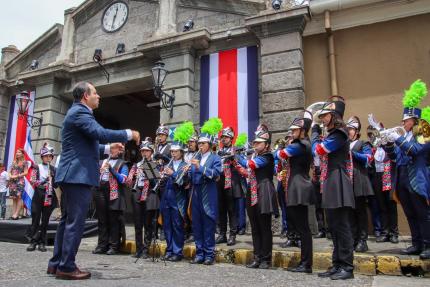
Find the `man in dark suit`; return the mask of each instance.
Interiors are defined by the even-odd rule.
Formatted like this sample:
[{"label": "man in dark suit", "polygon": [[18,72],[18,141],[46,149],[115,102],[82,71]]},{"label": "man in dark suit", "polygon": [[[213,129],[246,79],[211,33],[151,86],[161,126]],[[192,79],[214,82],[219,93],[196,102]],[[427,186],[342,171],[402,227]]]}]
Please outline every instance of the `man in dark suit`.
[{"label": "man in dark suit", "polygon": [[[123,143],[133,139],[138,144],[140,140],[139,132],[128,130],[113,130],[105,129],[96,122],[92,111],[98,107],[100,98],[94,86],[86,82],[79,82],[73,90],[74,103],[65,116],[62,129],[62,147],[61,158],[54,181],[62,188],[65,209],[57,229],[53,257],[49,260],[47,274],[56,274],[56,278],[74,280],[90,278],[91,274],[80,270],[75,263],[75,259],[83,233],[86,215],[92,196],[92,188],[99,185],[99,161],[100,155],[109,154],[111,149],[123,149]],[[113,144],[102,145],[110,142],[116,142]]]}]

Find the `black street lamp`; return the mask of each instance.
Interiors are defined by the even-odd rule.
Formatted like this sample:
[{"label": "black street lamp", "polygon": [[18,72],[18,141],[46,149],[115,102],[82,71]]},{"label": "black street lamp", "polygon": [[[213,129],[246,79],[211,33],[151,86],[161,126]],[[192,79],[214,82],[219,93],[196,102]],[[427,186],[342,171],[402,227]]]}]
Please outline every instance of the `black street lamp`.
[{"label": "black street lamp", "polygon": [[17,96],[16,97],[16,101],[18,108],[18,117],[27,117],[27,126],[33,129],[38,129],[38,136],[40,136],[41,128],[43,120],[43,114],[41,114],[41,118],[30,115],[28,115],[28,109],[32,101],[30,97],[28,92],[24,91],[23,91]]},{"label": "black street lamp", "polygon": [[165,79],[168,74],[168,71],[164,68],[165,64],[164,63],[159,61],[155,65],[151,70],[153,79],[154,89],[154,93],[157,98],[157,99],[161,100],[161,108],[163,108],[169,111],[170,118],[174,117],[173,116],[173,105],[175,98],[175,90],[172,90],[172,94],[170,95],[163,91],[162,89]]}]

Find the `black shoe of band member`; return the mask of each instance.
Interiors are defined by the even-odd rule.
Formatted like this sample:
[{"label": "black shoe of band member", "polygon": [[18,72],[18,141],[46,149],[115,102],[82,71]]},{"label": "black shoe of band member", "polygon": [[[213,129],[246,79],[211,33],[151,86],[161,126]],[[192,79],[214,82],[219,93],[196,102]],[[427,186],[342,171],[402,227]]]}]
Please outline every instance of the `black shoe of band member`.
[{"label": "black shoe of band member", "polygon": [[407,248],[400,251],[401,254],[404,255],[418,255],[422,252],[422,248],[418,246],[413,245],[408,247]]},{"label": "black shoe of band member", "polygon": [[267,269],[271,268],[271,262],[266,261],[262,261],[259,266],[258,268],[261,269]]},{"label": "black shoe of band member", "polygon": [[316,238],[325,238],[326,237],[326,233],[324,231],[320,231],[313,237]]},{"label": "black shoe of band member", "polygon": [[231,235],[228,239],[227,242],[227,246],[232,246],[236,244],[236,239],[235,235]]},{"label": "black shoe of band member", "polygon": [[182,257],[177,255],[173,255],[167,258],[167,260],[171,262],[178,262],[182,260]]},{"label": "black shoe of band member", "polygon": [[36,248],[37,244],[33,242],[31,243],[30,243],[26,250],[29,251],[34,251]]},{"label": "black shoe of band member", "polygon": [[38,250],[42,252],[46,252],[47,250],[44,243],[40,243],[38,246]]},{"label": "black shoe of band member", "polygon": [[360,252],[363,253],[367,251],[368,251],[368,249],[367,242],[364,240],[360,240],[357,245],[355,249],[356,252]]},{"label": "black shoe of band member", "polygon": [[291,267],[287,268],[287,271],[301,273],[308,273],[308,274],[312,273],[312,269],[311,267],[307,267],[307,266],[303,264],[299,264],[299,265],[295,267]]},{"label": "black shoe of band member", "polygon": [[190,260],[190,264],[202,264],[204,263],[204,259],[202,258],[194,258],[191,262]]},{"label": "black shoe of band member", "polygon": [[247,268],[259,268],[260,264],[261,263],[257,260],[253,260],[251,263],[246,265]]},{"label": "black shoe of band member", "polygon": [[353,271],[349,271],[343,268],[339,268],[337,272],[330,276],[330,279],[335,280],[340,280],[353,279],[354,277]]},{"label": "black shoe of band member", "polygon": [[215,243],[218,244],[227,243],[227,238],[225,234],[220,234],[216,239]]},{"label": "black shoe of band member", "polygon": [[398,244],[399,242],[398,235],[396,234],[391,234],[389,240],[390,242],[394,244]]},{"label": "black shoe of band member", "polygon": [[376,242],[378,243],[389,242],[390,240],[390,239],[389,235],[385,234],[386,235],[382,235],[376,238]]},{"label": "black shoe of band member", "polygon": [[109,250],[107,249],[96,247],[96,249],[92,251],[92,254],[107,254],[105,253]]},{"label": "black shoe of band member", "polygon": [[213,265],[215,262],[215,260],[213,259],[207,259],[202,263],[205,265]]},{"label": "black shoe of band member", "polygon": [[426,245],[426,248],[420,253],[419,257],[421,260],[425,260],[430,259],[430,245]]},{"label": "black shoe of band member", "polygon": [[245,235],[246,231],[244,228],[243,228],[239,230],[237,234],[240,235]]},{"label": "black shoe of band member", "polygon": [[333,266],[329,268],[326,272],[318,273],[318,277],[323,278],[327,278],[334,274],[338,272],[339,267],[335,266]]},{"label": "black shoe of band member", "polygon": [[119,254],[119,251],[115,249],[111,248],[106,252],[106,255],[115,255]]},{"label": "black shoe of band member", "polygon": [[280,246],[281,248],[296,247],[296,243],[295,240],[288,239],[286,242],[280,244]]}]

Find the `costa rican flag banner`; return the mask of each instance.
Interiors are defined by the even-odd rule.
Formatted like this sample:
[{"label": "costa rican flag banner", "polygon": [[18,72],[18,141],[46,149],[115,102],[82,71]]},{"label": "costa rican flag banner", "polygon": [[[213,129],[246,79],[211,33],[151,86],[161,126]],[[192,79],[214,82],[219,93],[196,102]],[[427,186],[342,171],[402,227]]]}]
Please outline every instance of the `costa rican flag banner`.
[{"label": "costa rican flag banner", "polygon": [[30,183],[31,173],[31,167],[34,162],[34,157],[31,142],[31,128],[27,126],[27,121],[28,115],[33,115],[35,94],[33,90],[29,94],[31,101],[28,108],[28,112],[24,115],[18,115],[19,108],[16,102],[16,96],[11,96],[10,103],[8,125],[5,153],[5,165],[9,171],[14,159],[14,157],[17,149],[22,148],[25,153],[25,158],[29,167],[29,171],[25,179],[25,189],[22,198],[27,209],[31,212],[31,204],[34,190]]},{"label": "costa rican flag banner", "polygon": [[254,139],[254,132],[258,125],[259,120],[258,95],[258,69],[257,46],[252,46],[215,53],[201,57],[201,75],[200,98],[200,124],[202,125],[208,118],[217,117],[222,119],[224,127],[230,126],[234,129],[236,137],[238,133],[247,133],[249,141]]}]

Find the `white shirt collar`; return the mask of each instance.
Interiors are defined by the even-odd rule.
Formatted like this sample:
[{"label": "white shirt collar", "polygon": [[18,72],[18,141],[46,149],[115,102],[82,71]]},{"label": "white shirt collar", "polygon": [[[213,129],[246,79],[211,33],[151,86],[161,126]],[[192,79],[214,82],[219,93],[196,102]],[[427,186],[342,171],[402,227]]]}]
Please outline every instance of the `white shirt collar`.
[{"label": "white shirt collar", "polygon": [[206,152],[206,153],[202,155],[201,162],[202,167],[206,162],[211,153],[211,151],[210,151]]}]

